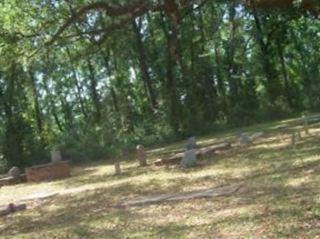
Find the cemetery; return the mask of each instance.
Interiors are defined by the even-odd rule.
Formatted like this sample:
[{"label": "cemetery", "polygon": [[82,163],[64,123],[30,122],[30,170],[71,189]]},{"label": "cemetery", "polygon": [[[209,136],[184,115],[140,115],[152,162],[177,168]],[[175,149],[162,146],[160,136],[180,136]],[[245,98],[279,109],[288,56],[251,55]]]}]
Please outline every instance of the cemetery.
[{"label": "cemetery", "polygon": [[320,0],[100,0],[63,1],[55,0],[1,0],[0,15],[0,239],[250,239],[320,239]]},{"label": "cemetery", "polygon": [[[282,220],[284,215],[292,220],[292,228],[296,227],[303,221],[309,227],[301,227],[299,233],[312,237],[318,235],[318,214],[315,210],[319,193],[319,157],[320,149],[317,145],[320,135],[319,121],[310,122],[306,125],[298,119],[286,122],[286,134],[282,133],[279,127],[282,123],[267,124],[243,129],[240,133],[235,130],[214,136],[189,138],[162,150],[138,145],[130,156],[131,160],[120,158],[116,160],[115,166],[102,163],[85,166],[73,166],[61,157],[60,153],[54,152],[50,163],[27,168],[25,179],[13,184],[2,185],[0,197],[0,234],[10,235],[14,238],[22,236],[35,238],[39,235],[46,235],[50,230],[55,236],[58,231],[50,227],[51,223],[62,226],[64,230],[63,234],[83,237],[89,233],[100,236],[113,234],[115,238],[124,232],[128,235],[139,228],[139,233],[157,238],[155,229],[155,225],[167,228],[165,234],[170,237],[186,235],[191,232],[198,236],[205,236],[207,232],[189,229],[171,231],[168,223],[187,223],[187,216],[192,223],[196,218],[195,212],[202,212],[202,220],[211,221],[214,231],[219,230],[220,235],[230,235],[232,228],[241,227],[240,218],[252,227],[251,236],[273,235],[281,232],[269,231],[263,220],[270,220],[285,233],[292,235],[291,227],[287,228]],[[93,229],[86,228],[80,231],[74,231],[70,226],[75,223],[69,217],[78,217],[80,223],[84,223],[87,219],[98,220]],[[140,221],[133,222],[132,218],[155,214],[161,221],[151,226],[143,227]],[[39,232],[29,230],[23,219],[26,216],[39,221]],[[180,208],[181,216],[164,213],[171,208]],[[22,172],[13,168],[9,173],[12,177],[19,178]],[[129,223],[131,229],[111,229],[120,227],[122,223]],[[220,227],[219,220],[227,220],[229,227]],[[23,233],[19,232],[11,234],[10,230],[16,227],[22,228]],[[118,223],[112,222],[119,214],[123,215]],[[44,216],[39,217],[40,210],[46,212]],[[108,220],[107,228],[100,227]],[[255,228],[266,227],[261,231],[255,231]],[[238,232],[237,236],[241,237],[247,234]],[[253,219],[246,218],[240,215],[250,215]],[[146,224],[148,218],[141,219]],[[223,212],[230,207],[228,214]],[[200,229],[206,226],[199,224]],[[51,218],[49,223],[46,217]],[[53,206],[58,208],[52,210]]]}]

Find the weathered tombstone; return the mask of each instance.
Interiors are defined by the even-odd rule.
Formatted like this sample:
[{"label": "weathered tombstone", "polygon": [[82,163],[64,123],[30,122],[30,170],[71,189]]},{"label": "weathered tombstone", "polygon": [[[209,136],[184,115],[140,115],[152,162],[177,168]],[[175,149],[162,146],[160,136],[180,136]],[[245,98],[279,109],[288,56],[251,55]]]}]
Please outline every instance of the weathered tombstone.
[{"label": "weathered tombstone", "polygon": [[120,163],[119,161],[115,161],[114,165],[115,167],[115,173],[116,175],[120,175],[121,174],[121,170]]},{"label": "weathered tombstone", "polygon": [[194,149],[197,147],[196,139],[193,135],[193,137],[188,138],[186,146],[187,150]]},{"label": "weathered tombstone", "polygon": [[19,168],[17,167],[13,167],[9,170],[8,175],[15,179],[18,179],[20,176],[21,172]]},{"label": "weathered tombstone", "polygon": [[251,144],[252,142],[252,141],[247,133],[241,133],[239,137],[239,141],[240,145],[244,146],[247,145]]},{"label": "weathered tombstone", "polygon": [[297,132],[292,133],[291,142],[291,144],[294,148],[296,144],[296,143],[301,140],[301,135],[299,131]]},{"label": "weathered tombstone", "polygon": [[293,133],[291,137],[291,144],[294,148],[296,144],[296,133]]},{"label": "weathered tombstone", "polygon": [[188,168],[196,166],[197,161],[196,154],[196,150],[194,149],[190,149],[192,150],[187,150],[184,154],[183,158],[181,162],[181,166],[185,168]]},{"label": "weathered tombstone", "polygon": [[299,141],[302,140],[301,132],[299,130],[297,133],[297,137]]},{"label": "weathered tombstone", "polygon": [[264,137],[265,133],[263,132],[256,132],[258,133],[254,133],[251,137],[251,141],[253,141],[258,139]]},{"label": "weathered tombstone", "polygon": [[303,126],[306,134],[309,135],[309,127],[307,117],[306,118],[305,114],[302,115]]},{"label": "weathered tombstone", "polygon": [[146,154],[145,149],[143,145],[137,145],[136,149],[137,155],[137,156],[139,163],[140,167],[144,167],[147,166]]},{"label": "weathered tombstone", "polygon": [[58,150],[52,150],[51,153],[51,162],[53,163],[57,163],[62,161],[62,159],[61,152]]}]

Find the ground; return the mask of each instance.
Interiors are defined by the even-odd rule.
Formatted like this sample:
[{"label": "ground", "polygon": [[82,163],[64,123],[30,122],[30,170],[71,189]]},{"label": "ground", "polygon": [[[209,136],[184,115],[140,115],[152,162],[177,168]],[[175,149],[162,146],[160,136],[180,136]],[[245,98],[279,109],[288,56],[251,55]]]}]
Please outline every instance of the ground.
[{"label": "ground", "polygon": [[[294,119],[241,129],[250,132],[266,131],[265,136],[247,147],[236,146],[231,150],[201,161],[201,166],[188,170],[183,170],[176,166],[164,167],[149,166],[145,168],[139,168],[134,160],[126,160],[122,165],[123,175],[115,176],[113,166],[103,162],[73,168],[73,176],[69,179],[37,184],[24,184],[0,188],[0,206],[12,201],[19,202],[27,197],[32,198],[53,194],[44,200],[28,200],[28,210],[0,218],[0,238],[7,238],[120,238],[282,238],[320,238],[320,124],[310,125],[310,136],[302,132],[302,139],[294,148],[291,144],[291,132],[303,127],[293,125]],[[134,207],[114,207],[114,205],[139,196],[195,190],[234,184],[242,184],[241,188],[231,195],[202,199],[164,203]],[[183,148],[183,141],[164,147],[156,147],[148,151],[148,158],[150,163],[158,158]],[[232,140],[239,130],[235,130],[199,139],[200,144],[204,145],[225,140]],[[279,129],[279,125],[290,125],[290,129]]]}]

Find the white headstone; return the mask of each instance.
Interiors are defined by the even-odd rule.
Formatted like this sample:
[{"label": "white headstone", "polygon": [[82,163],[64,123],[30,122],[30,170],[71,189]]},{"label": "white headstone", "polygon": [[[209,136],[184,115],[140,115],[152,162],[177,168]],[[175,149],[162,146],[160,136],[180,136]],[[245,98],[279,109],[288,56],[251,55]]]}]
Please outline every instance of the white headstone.
[{"label": "white headstone", "polygon": [[54,150],[52,151],[51,152],[51,161],[52,163],[56,163],[62,161],[62,159],[61,152],[58,150]]},{"label": "white headstone", "polygon": [[8,175],[14,178],[19,178],[20,176],[21,171],[20,170],[18,167],[13,167],[9,170]]}]

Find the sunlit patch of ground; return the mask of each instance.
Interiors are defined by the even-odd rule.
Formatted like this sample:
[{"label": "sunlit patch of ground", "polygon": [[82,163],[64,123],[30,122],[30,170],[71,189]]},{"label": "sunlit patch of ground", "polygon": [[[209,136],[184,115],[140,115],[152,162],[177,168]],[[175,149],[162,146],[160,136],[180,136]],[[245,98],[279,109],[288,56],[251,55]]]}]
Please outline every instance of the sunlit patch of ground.
[{"label": "sunlit patch of ground", "polygon": [[[266,238],[320,238],[320,217],[316,214],[320,205],[320,165],[319,124],[310,128],[310,135],[302,134],[302,140],[293,147],[291,143],[291,132],[301,128],[294,126],[287,132],[277,132],[278,124],[288,125],[289,121],[241,129],[251,132],[266,131],[266,137],[257,140],[248,147],[236,147],[217,156],[203,160],[202,166],[188,170],[181,170],[178,166],[162,167],[150,166],[140,169],[135,161],[126,160],[122,164],[122,175],[114,176],[114,166],[103,162],[74,168],[72,177],[64,180],[34,184],[26,184],[0,188],[0,205],[10,202],[19,202],[27,197],[54,193],[58,194],[42,200],[28,200],[28,210],[0,218],[0,238],[120,238]],[[232,195],[127,208],[114,207],[115,204],[137,197],[162,193],[172,193],[202,189],[231,184],[242,183],[242,188]],[[183,150],[184,142],[179,142],[166,147],[154,148],[147,152],[150,163],[157,158]],[[223,141],[233,140],[238,132],[234,130],[217,136],[200,138],[198,143],[202,146]]]}]

